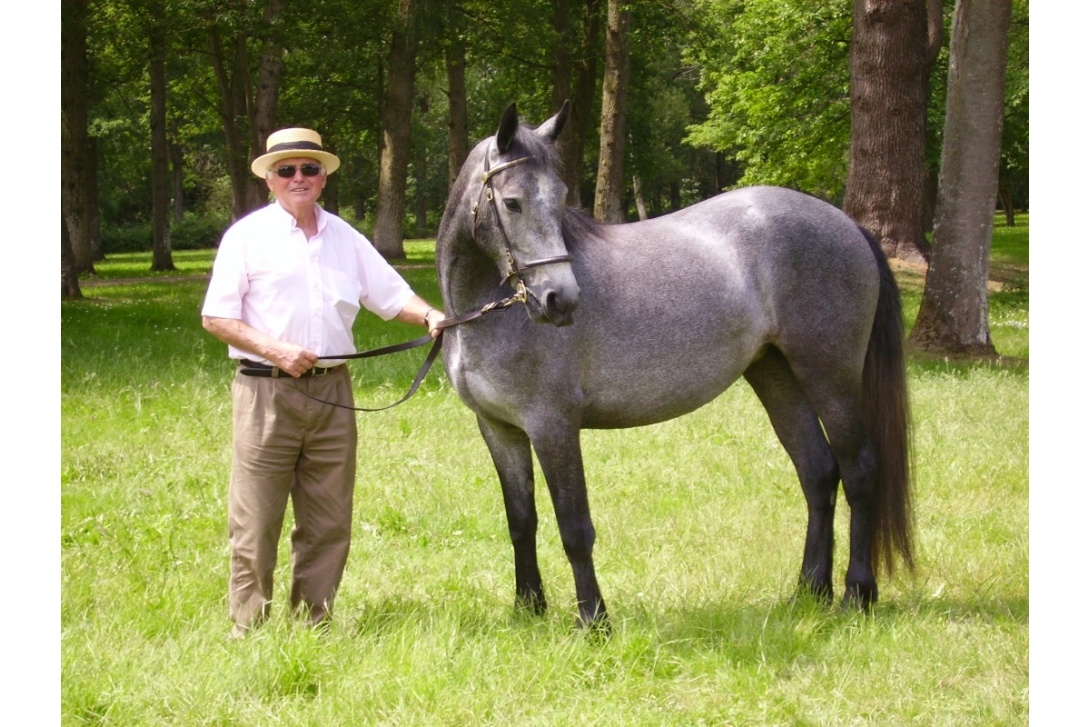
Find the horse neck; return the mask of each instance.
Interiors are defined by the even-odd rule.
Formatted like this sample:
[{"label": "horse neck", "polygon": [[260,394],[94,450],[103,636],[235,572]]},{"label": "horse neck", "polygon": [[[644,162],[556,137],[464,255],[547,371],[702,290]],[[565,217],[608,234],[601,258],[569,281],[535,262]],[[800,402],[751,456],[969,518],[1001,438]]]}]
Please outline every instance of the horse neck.
[{"label": "horse neck", "polygon": [[474,307],[479,308],[492,299],[499,284],[500,276],[494,263],[477,246],[473,234],[472,201],[461,178],[452,191],[438,231],[436,247],[436,261],[440,292],[448,314],[461,314]]}]

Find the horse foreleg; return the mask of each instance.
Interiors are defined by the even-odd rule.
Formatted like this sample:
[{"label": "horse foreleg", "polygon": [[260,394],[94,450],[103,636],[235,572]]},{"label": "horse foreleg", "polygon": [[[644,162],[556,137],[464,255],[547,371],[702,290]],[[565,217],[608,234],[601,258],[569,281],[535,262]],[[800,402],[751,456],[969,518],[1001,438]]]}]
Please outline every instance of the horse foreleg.
[{"label": "horse foreleg", "polygon": [[832,586],[834,535],[834,518],[838,486],[840,477],[836,461],[826,439],[817,415],[779,350],[772,349],[762,358],[750,366],[744,374],[766,410],[776,435],[794,464],[807,503],[808,513],[807,531],[798,588],[826,601],[832,600]]},{"label": "horse foreleg", "polygon": [[537,559],[536,536],[538,520],[534,495],[534,480],[530,440],[523,431],[508,425],[487,421],[478,416],[478,426],[487,445],[500,480],[511,540],[514,549],[516,608],[528,610],[536,614],[544,614],[547,606]]},{"label": "horse foreleg", "polygon": [[592,555],[595,538],[595,532],[590,513],[578,429],[559,425],[555,427],[541,427],[548,433],[531,437],[550,491],[564,549],[573,571],[580,623],[586,627],[608,630],[608,619],[605,604],[598,585]]}]

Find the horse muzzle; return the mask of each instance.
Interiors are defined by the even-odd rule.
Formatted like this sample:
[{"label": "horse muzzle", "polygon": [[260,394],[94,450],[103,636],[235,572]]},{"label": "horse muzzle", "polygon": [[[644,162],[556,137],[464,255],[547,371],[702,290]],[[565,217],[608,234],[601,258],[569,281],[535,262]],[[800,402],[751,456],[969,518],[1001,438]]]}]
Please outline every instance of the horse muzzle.
[{"label": "horse muzzle", "polygon": [[574,282],[564,286],[550,285],[542,286],[540,290],[533,288],[528,288],[526,307],[531,319],[538,323],[550,323],[555,326],[560,327],[573,324],[575,319],[575,311],[578,306],[579,288]]}]

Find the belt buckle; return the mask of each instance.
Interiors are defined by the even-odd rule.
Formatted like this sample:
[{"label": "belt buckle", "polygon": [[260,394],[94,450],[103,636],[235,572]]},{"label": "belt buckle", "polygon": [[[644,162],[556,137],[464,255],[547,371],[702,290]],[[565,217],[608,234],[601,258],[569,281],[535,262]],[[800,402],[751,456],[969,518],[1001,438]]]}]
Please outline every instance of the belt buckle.
[{"label": "belt buckle", "polygon": [[327,374],[330,370],[329,368],[313,367],[311,371],[313,376],[322,376]]}]

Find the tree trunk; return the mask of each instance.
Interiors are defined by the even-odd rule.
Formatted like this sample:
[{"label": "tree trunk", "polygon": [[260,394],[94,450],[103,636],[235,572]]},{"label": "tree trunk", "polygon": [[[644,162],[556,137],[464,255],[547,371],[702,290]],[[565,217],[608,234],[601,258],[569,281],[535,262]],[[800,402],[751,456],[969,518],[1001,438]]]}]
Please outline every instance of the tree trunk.
[{"label": "tree trunk", "polygon": [[373,241],[376,248],[386,259],[405,259],[403,222],[405,207],[405,197],[411,138],[411,120],[416,48],[416,36],[414,25],[417,0],[399,0],[398,21],[394,29],[388,61],[387,86],[383,95],[379,180]]},{"label": "tree trunk", "polygon": [[88,135],[89,83],[89,69],[87,51],[87,26],[88,0],[63,0],[62,9],[61,104],[61,150],[62,212],[67,225],[75,272],[94,272],[93,259],[92,215],[88,203],[90,197],[86,186],[93,166],[90,158],[91,146]]},{"label": "tree trunk", "polygon": [[607,8],[606,62],[603,80],[602,109],[599,134],[600,148],[594,207],[594,217],[606,223],[619,223],[625,220],[625,211],[622,202],[624,183],[624,150],[627,92],[629,65],[628,30],[631,14],[622,0],[609,0]]},{"label": "tree trunk", "polygon": [[[568,188],[567,204],[576,207],[583,207],[582,184],[585,148],[591,125],[594,108],[601,26],[601,0],[583,0],[582,26],[578,57],[573,59],[575,74],[574,94],[570,117],[561,136],[557,141],[557,148],[563,167],[563,178]],[[552,111],[558,110],[560,106],[555,106]]]},{"label": "tree trunk", "polygon": [[[468,133],[468,116],[466,92],[466,61],[465,46],[458,31],[458,24],[453,24],[445,51],[445,59],[448,83],[448,193],[452,188],[467,157],[469,148]],[[453,3],[452,19],[453,23],[459,2]]]},{"label": "tree trunk", "polygon": [[647,206],[643,194],[641,181],[639,175],[633,175],[633,192],[637,208],[638,218],[642,221],[648,219]]},{"label": "tree trunk", "polygon": [[956,0],[953,23],[942,156],[932,258],[918,317],[908,340],[916,347],[937,353],[996,356],[990,336],[987,289],[991,240],[997,191],[1004,107],[1004,89],[1009,24],[1012,10],[1012,0]]},{"label": "tree trunk", "polygon": [[93,262],[105,259],[101,233],[99,201],[99,179],[98,138],[90,135],[87,138],[87,164],[83,181],[85,202],[84,207],[88,218],[87,227],[91,242],[91,254]]},{"label": "tree trunk", "polygon": [[174,221],[181,222],[184,218],[185,207],[184,200],[184,154],[182,146],[174,141],[169,143],[169,155],[171,170],[171,201],[172,217]]},{"label": "tree trunk", "polygon": [[854,0],[851,57],[851,138],[849,170],[843,210],[876,236],[888,256],[916,262],[925,262],[930,252],[924,234],[924,183],[928,79],[938,32],[930,23],[933,0]]},{"label": "tree trunk", "polygon": [[[217,28],[212,28],[210,32],[211,58],[220,92],[218,109],[227,145],[227,162],[232,191],[233,218],[237,219],[268,202],[268,190],[266,184],[251,173],[250,166],[252,159],[264,152],[263,139],[261,145],[257,144],[258,132],[257,99],[253,97],[249,63],[249,53],[246,36],[240,32],[230,39],[230,58]],[[261,117],[264,123],[269,124],[269,100],[263,96]],[[258,85],[267,80],[260,75],[269,71],[265,67],[266,58],[263,54]],[[271,105],[271,113],[275,115],[275,97]],[[269,128],[263,134],[267,138]]]},{"label": "tree trunk", "polygon": [[152,228],[152,271],[167,271],[176,269],[172,259],[170,235],[170,181],[168,141],[166,130],[166,105],[167,85],[165,67],[167,36],[164,22],[162,5],[156,1],[150,8],[152,25],[149,30],[150,72],[150,101]]},{"label": "tree trunk", "polygon": [[[283,0],[270,0],[264,12],[262,28],[265,34],[262,44],[258,70],[257,86],[255,92],[251,128],[252,135],[250,154],[250,160],[265,153],[267,137],[275,130],[280,85],[283,71],[284,47],[282,40],[277,32],[279,18],[283,5]],[[260,199],[262,203],[267,199],[267,185],[259,184]]]},{"label": "tree trunk", "polygon": [[62,215],[61,224],[61,269],[62,299],[78,299],[83,297],[81,291],[69,234],[68,225]]}]

